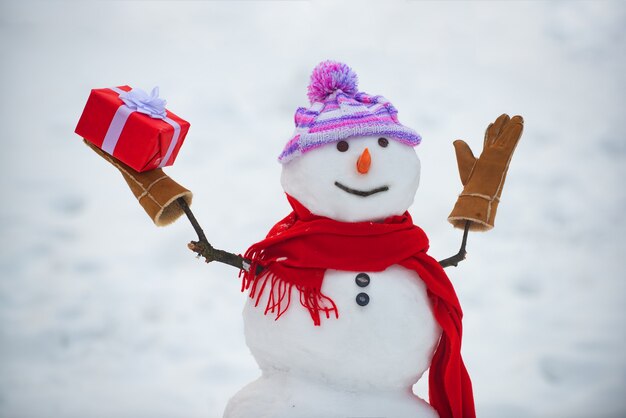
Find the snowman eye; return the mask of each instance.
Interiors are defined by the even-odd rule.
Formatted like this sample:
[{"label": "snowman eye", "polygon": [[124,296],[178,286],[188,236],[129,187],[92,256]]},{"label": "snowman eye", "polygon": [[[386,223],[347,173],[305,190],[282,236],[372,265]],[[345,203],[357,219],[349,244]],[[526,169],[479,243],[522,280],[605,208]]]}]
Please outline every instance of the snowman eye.
[{"label": "snowman eye", "polygon": [[349,144],[345,141],[339,141],[337,144],[337,150],[341,152],[344,152],[348,150],[349,146]]},{"label": "snowman eye", "polygon": [[382,137],[378,139],[378,143],[381,147],[386,148],[390,142],[385,138]]}]

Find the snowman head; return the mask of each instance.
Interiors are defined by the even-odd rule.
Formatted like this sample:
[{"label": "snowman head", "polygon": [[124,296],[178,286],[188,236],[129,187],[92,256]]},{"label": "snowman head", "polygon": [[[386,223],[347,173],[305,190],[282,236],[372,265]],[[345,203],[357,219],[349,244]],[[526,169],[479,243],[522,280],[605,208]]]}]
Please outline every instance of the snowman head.
[{"label": "snowman head", "polygon": [[393,215],[400,215],[406,211],[412,203],[419,183],[420,173],[420,163],[413,147],[381,136],[367,136],[350,138],[322,146],[284,164],[282,172],[281,181],[284,190],[315,214],[344,222],[377,221]]},{"label": "snowman head", "polygon": [[357,91],[357,76],[347,65],[331,61],[324,61],[314,69],[308,91],[311,107],[297,109],[295,116],[296,131],[279,157],[283,167],[281,182],[285,191],[315,214],[346,222],[377,221],[393,215],[400,215],[412,204],[419,182],[420,164],[413,147],[420,143],[421,137],[413,130],[400,124],[395,107],[382,96],[373,96]]}]

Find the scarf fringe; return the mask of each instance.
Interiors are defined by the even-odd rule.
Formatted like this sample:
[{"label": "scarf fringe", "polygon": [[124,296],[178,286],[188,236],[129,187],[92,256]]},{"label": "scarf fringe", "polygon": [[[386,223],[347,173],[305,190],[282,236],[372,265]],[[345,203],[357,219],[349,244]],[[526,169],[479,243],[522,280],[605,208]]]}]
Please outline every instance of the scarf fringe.
[{"label": "scarf fringe", "polygon": [[259,275],[255,274],[259,265],[258,261],[258,254],[253,252],[245,254],[247,258],[254,260],[248,271],[241,270],[240,275],[242,282],[241,292],[248,291],[249,297],[255,301],[255,308],[259,305],[264,292],[270,292],[264,312],[265,316],[269,313],[276,315],[275,320],[279,319],[288,309],[291,303],[291,295],[294,285],[299,293],[300,304],[308,310],[315,326],[321,326],[321,312],[329,319],[333,313],[335,318],[339,318],[338,308],[332,299],[322,293],[318,287],[314,287],[302,285],[297,285],[287,278],[278,275],[271,272],[270,264],[280,264],[275,261],[263,265],[263,271]]}]

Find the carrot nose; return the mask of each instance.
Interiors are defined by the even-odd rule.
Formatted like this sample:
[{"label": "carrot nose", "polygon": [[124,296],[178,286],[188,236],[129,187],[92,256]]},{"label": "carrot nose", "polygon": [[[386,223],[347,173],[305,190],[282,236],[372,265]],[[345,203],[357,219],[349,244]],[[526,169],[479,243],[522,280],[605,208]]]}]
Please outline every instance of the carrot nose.
[{"label": "carrot nose", "polygon": [[371,156],[369,152],[368,148],[365,148],[361,155],[359,157],[357,161],[357,171],[362,174],[366,174],[369,170],[371,165]]}]

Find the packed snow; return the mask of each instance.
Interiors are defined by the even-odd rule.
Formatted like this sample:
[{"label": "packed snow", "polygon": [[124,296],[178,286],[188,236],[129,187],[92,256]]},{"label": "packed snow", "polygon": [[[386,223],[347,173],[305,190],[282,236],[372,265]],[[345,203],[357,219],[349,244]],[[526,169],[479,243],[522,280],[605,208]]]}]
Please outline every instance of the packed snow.
[{"label": "packed snow", "polygon": [[[338,152],[334,143],[315,149],[285,164],[281,174],[281,183],[285,192],[294,197],[314,214],[345,222],[371,221],[380,220],[393,215],[400,215],[409,208],[413,202],[420,178],[420,163],[414,148],[392,140],[384,150],[377,143],[379,136],[352,138],[346,141],[350,147],[344,152]],[[356,162],[366,147],[372,159],[371,169],[366,176],[361,174],[356,169]],[[362,198],[342,191],[335,186],[335,182],[339,182],[342,186],[362,191],[370,191],[385,187],[389,190]]]},{"label": "packed snow", "polygon": [[[340,320],[332,315],[318,327],[314,327],[309,311],[296,302],[301,298],[295,286],[288,290],[291,303],[279,319],[272,313],[264,314],[271,293],[275,292],[274,286],[263,284],[264,292],[249,299],[244,310],[244,326],[246,341],[262,372],[261,377],[237,393],[228,403],[224,418],[245,418],[255,416],[261,418],[343,418],[351,416],[379,416],[399,418],[436,417],[434,409],[412,393],[412,387],[429,367],[441,330],[433,315],[426,287],[417,274],[403,267],[393,265],[381,272],[351,272],[328,269],[324,275],[321,292],[336,304]],[[376,221],[403,214],[411,204],[419,182],[419,161],[413,147],[392,139],[383,147],[378,144],[379,136],[342,139],[344,148],[335,141],[309,151],[283,165],[281,178],[285,192],[302,204],[314,214],[345,222]],[[352,190],[383,190],[365,197],[352,194],[337,186],[336,181]],[[361,169],[358,165],[366,150],[370,158],[367,168]],[[354,279],[364,273],[368,281],[358,284]],[[357,303],[358,297],[367,298]]]},{"label": "packed snow", "polygon": [[[503,112],[525,116],[525,131],[511,164],[493,231],[469,235],[469,260],[448,270],[464,309],[463,357],[472,376],[478,417],[623,417],[626,413],[626,326],[626,289],[624,265],[626,147],[624,110],[626,103],[626,4],[619,1],[422,2],[418,1],[364,2],[25,2],[0,1],[0,32],[3,150],[0,156],[4,202],[0,209],[0,417],[220,417],[231,396],[261,373],[245,343],[241,311],[246,301],[234,268],[197,261],[185,245],[196,236],[184,218],[168,228],[154,228],[117,172],[81,143],[73,131],[90,89],[127,84],[148,90],[157,84],[170,109],[192,123],[175,165],[165,171],[196,194],[192,208],[214,246],[241,253],[288,212],[276,158],[292,132],[294,109],[307,104],[306,87],[311,69],[324,58],[345,61],[358,73],[362,89],[386,97],[398,108],[400,121],[422,134],[420,187],[410,210],[415,222],[430,235],[432,255],[442,259],[457,251],[461,234],[445,221],[461,188],[451,141],[462,137],[478,152],[485,127]],[[415,390],[425,398],[426,375]]]},{"label": "packed snow", "polygon": [[[244,325],[247,344],[263,372],[261,377],[240,391],[230,400],[225,417],[232,418],[260,417],[269,418],[342,418],[356,416],[368,417],[425,418],[436,417],[434,410],[412,394],[409,389],[428,367],[441,331],[432,314],[425,287],[415,273],[398,266],[393,266],[382,272],[368,273],[372,281],[364,290],[356,286],[354,273],[332,270],[326,272],[322,292],[333,299],[339,309],[339,318],[323,319],[321,327],[314,327],[308,311],[298,304],[299,296],[296,288],[292,289],[291,306],[277,321],[273,314],[263,315],[268,291],[256,308],[254,300],[249,300],[244,311]],[[366,306],[358,306],[354,296],[360,291],[366,291],[372,301]]]}]

